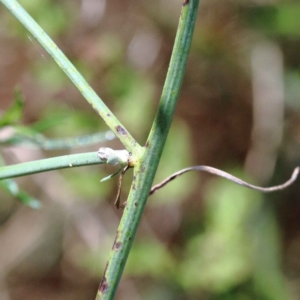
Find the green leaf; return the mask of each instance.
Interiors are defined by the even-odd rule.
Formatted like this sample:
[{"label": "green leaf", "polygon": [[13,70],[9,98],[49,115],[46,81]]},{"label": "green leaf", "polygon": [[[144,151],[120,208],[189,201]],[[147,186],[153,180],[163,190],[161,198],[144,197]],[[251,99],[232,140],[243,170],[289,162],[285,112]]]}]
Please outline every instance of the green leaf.
[{"label": "green leaf", "polygon": [[21,120],[23,113],[24,102],[25,102],[21,92],[20,89],[15,89],[14,96],[14,101],[12,105],[7,109],[1,117],[0,120],[0,127],[15,124]]},{"label": "green leaf", "polygon": [[38,209],[41,208],[41,202],[25,192],[19,189],[19,188],[17,184],[14,180],[10,179],[0,180],[0,187],[10,194],[12,196],[18,199],[21,203],[34,209]]},{"label": "green leaf", "polygon": [[[19,189],[18,184],[12,179],[3,179],[5,180],[0,180],[0,187],[12,196],[18,199],[21,203],[34,209],[39,209],[41,206],[41,202],[28,194],[25,192]],[[4,166],[4,162],[1,156],[0,155],[0,166]]]},{"label": "green leaf", "polygon": [[30,207],[31,208],[36,209],[40,209],[42,207],[42,203],[38,200],[30,195],[24,191],[21,190],[16,196],[16,197],[19,201],[25,205]]}]

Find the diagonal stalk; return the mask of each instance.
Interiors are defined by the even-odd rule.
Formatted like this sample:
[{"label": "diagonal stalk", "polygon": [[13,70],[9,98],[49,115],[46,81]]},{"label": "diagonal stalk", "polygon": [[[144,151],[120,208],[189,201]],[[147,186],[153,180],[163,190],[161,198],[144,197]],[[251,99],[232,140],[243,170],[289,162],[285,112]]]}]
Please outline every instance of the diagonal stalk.
[{"label": "diagonal stalk", "polygon": [[16,0],[0,0],[3,4],[22,24],[41,45],[55,61],[62,70],[65,73],[87,101],[99,114],[110,128],[120,140],[129,152],[134,152],[141,148],[136,141],[104,103],[74,66],[45,32],[24,9]]},{"label": "diagonal stalk", "polygon": [[146,144],[142,151],[138,152],[138,159],[135,164],[133,181],[127,203],[119,226],[114,244],[110,253],[109,259],[95,300],[113,299],[115,294],[129,253],[143,212],[165,143],[169,131],[184,75],[187,60],[197,15],[199,0],[186,0],[183,5],[175,42],[169,67],[157,114],[155,119]]}]

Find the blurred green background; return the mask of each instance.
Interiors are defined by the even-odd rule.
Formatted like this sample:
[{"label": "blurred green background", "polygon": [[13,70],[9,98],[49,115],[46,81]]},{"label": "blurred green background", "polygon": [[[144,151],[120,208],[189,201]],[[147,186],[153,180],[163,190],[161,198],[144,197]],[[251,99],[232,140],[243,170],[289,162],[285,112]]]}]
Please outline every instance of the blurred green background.
[{"label": "blurred green background", "polygon": [[[171,130],[155,182],[184,167],[201,164],[217,167],[258,185],[267,186],[284,182],[300,160],[300,1],[266,0],[203,0],[201,4],[186,74]],[[150,198],[115,299],[238,300],[258,299],[267,300],[300,300],[300,195],[299,180],[285,191],[264,195],[212,176],[194,172],[181,177]],[[116,170],[110,166],[92,166],[33,175],[16,179],[19,187],[44,204],[40,210],[32,210],[0,190],[0,300],[38,299],[79,300],[94,299],[122,213],[113,206],[117,185],[117,178],[104,183],[98,180]],[[181,1],[53,0],[21,0],[22,4],[55,41],[136,139],[144,145],[156,110],[168,65],[181,8]],[[6,9],[0,5],[0,109],[2,115],[14,103],[14,88],[19,87],[25,100],[23,113],[14,117],[14,126],[2,122],[0,141],[11,135],[15,126],[27,126],[50,138],[72,137],[106,131],[107,127],[46,53]],[[96,145],[68,150],[44,151],[37,147],[5,146],[1,151],[6,165],[71,153],[95,151],[103,145],[116,149],[123,147],[118,141],[109,139]],[[121,199],[126,200],[132,174],[126,174]]]}]

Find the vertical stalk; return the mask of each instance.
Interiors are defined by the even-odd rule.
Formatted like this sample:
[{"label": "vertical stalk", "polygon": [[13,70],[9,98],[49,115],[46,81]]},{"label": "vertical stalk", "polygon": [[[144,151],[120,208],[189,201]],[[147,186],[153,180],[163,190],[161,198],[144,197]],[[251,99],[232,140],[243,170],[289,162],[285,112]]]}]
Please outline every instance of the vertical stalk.
[{"label": "vertical stalk", "polygon": [[183,5],[176,37],[171,59],[157,114],[145,146],[140,152],[135,154],[138,159],[135,164],[133,181],[126,206],[119,226],[114,244],[110,253],[109,259],[95,300],[113,299],[115,294],[129,253],[144,209],[165,143],[168,134],[184,75],[197,15],[199,0],[186,0]]}]

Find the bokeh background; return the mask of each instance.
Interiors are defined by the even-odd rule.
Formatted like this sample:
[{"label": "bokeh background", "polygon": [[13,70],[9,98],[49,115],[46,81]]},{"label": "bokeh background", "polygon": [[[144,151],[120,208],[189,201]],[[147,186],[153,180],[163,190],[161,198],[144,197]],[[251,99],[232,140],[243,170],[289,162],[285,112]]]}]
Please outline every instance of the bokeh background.
[{"label": "bokeh background", "polygon": [[[258,185],[267,186],[281,183],[287,179],[300,160],[300,2],[295,0],[202,0],[186,73],[174,120],[155,181],[155,183],[183,167],[200,164],[217,167]],[[275,300],[300,300],[300,195],[299,180],[285,191],[264,195],[212,176],[195,172],[184,175],[150,198],[115,299],[153,299],[245,300],[250,299]],[[115,171],[113,166],[92,166],[33,175],[16,179],[20,188],[41,201],[43,208],[36,210],[26,207],[4,191],[0,190],[0,300],[6,300],[60,300],[94,300],[122,213],[113,206],[117,185],[117,178],[100,184],[101,178]],[[125,1],[111,0],[21,0],[22,4],[55,41],[136,139],[144,145],[157,108],[171,53],[181,8],[180,0]],[[4,7],[0,5],[0,109],[2,115],[14,102],[14,90],[18,86],[25,100],[24,110],[17,125],[36,130],[49,138],[75,137],[109,130],[104,123],[35,40]],[[6,165],[72,153],[95,151],[103,145],[117,149],[123,148],[119,142],[106,134],[107,139],[98,144],[66,150],[47,151],[23,145],[3,145],[1,152]],[[16,125],[3,123],[0,133],[2,145],[15,131]],[[132,175],[128,173],[124,180],[121,199],[126,200]]]}]

